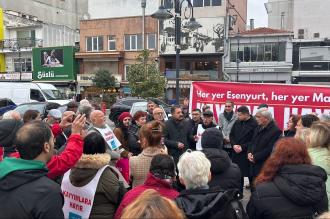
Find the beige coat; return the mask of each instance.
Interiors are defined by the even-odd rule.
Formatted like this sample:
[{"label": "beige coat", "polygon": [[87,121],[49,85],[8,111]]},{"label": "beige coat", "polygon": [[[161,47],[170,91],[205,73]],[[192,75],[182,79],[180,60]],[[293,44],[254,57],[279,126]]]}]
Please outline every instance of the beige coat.
[{"label": "beige coat", "polygon": [[132,181],[132,188],[133,188],[144,183],[147,177],[149,170],[152,158],[156,155],[161,153],[161,148],[159,147],[148,147],[144,149],[143,150],[138,156],[134,156],[130,158],[129,162],[130,166],[130,177]]}]

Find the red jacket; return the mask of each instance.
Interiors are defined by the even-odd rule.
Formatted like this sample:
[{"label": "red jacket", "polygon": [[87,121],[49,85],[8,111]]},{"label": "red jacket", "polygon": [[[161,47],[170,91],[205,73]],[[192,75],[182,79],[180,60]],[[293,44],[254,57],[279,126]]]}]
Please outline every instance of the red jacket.
[{"label": "red jacket", "polygon": [[49,170],[48,175],[47,175],[50,179],[54,179],[58,176],[62,175],[66,172],[73,167],[80,158],[83,152],[83,140],[79,134],[72,134],[68,139],[67,141],[67,145],[64,151],[59,155],[54,155],[48,163],[47,166]]},{"label": "red jacket", "polygon": [[115,215],[115,219],[120,219],[122,212],[126,206],[127,206],[131,203],[141,194],[146,190],[149,189],[153,189],[160,193],[160,195],[170,199],[173,200],[179,195],[179,193],[171,187],[170,183],[164,180],[155,177],[150,173],[148,173],[147,179],[143,185],[138,186],[131,190],[126,193],[117,210]]},{"label": "red jacket", "polygon": [[51,129],[54,136],[55,139],[60,133],[61,135],[62,130],[59,123],[57,122],[55,123],[52,125],[51,124]]}]

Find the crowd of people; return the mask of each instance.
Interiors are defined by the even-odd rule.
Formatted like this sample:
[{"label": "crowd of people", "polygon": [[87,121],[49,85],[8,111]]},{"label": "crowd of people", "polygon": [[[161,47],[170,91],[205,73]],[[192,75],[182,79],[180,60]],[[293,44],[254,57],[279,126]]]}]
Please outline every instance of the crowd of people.
[{"label": "crowd of people", "polygon": [[[319,115],[311,114],[290,116],[286,130],[280,130],[266,104],[260,105],[257,113],[253,116],[246,105],[235,108],[234,101],[226,100],[224,112],[217,116],[218,122],[209,106],[205,105],[200,109],[192,109],[190,116],[186,106],[172,106],[170,119],[165,120],[165,112],[152,101],[148,102],[146,111],[138,111],[133,115],[125,111],[119,115],[117,126],[113,130],[106,121],[105,113],[100,110],[99,106],[84,99],[80,103],[70,102],[64,113],[57,109],[50,109],[45,119],[37,110],[28,110],[22,115],[14,111],[6,112],[0,122],[0,218],[169,218],[180,219],[229,218],[273,219],[292,218],[329,218],[330,175],[330,118],[329,114]],[[244,188],[252,193],[246,206],[242,204]],[[250,185],[243,183],[246,176]]]}]

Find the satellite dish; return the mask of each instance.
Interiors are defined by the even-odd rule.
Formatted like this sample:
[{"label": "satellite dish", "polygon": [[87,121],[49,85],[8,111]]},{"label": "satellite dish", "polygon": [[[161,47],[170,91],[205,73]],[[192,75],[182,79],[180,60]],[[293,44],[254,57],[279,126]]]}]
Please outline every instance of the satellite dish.
[{"label": "satellite dish", "polygon": [[82,20],[89,20],[90,18],[90,14],[88,13],[84,13],[82,16]]}]

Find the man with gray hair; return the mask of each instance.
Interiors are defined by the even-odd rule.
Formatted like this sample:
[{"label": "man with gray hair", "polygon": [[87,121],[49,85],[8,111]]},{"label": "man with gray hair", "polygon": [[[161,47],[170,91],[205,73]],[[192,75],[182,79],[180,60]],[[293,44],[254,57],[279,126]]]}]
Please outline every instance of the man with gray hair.
[{"label": "man with gray hair", "polygon": [[[241,203],[238,199],[241,197],[239,191],[235,189],[225,191],[224,189],[218,188],[209,188],[208,183],[211,178],[211,162],[206,158],[205,154],[199,151],[193,151],[195,152],[187,151],[180,158],[178,164],[179,177],[180,181],[187,189],[183,190],[175,200],[179,208],[182,209],[188,219],[193,218],[204,218],[213,219],[224,218],[228,219],[237,218],[248,218]],[[237,217],[239,215],[242,217]]]},{"label": "man with gray hair", "polygon": [[271,154],[275,143],[281,137],[282,131],[278,128],[273,119],[272,113],[266,108],[260,108],[257,112],[255,116],[258,125],[254,132],[251,142],[248,147],[248,159],[251,165],[251,172],[252,182],[259,173],[264,163],[268,158]]}]

